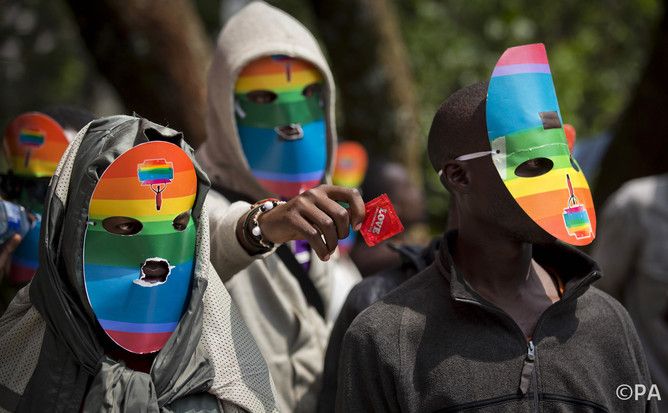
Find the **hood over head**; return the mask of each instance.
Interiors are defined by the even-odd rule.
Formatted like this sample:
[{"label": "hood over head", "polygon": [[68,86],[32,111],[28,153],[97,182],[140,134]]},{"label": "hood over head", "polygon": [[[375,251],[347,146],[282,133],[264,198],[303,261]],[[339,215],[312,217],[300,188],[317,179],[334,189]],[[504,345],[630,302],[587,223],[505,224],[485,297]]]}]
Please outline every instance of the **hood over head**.
[{"label": "hood over head", "polygon": [[243,68],[259,58],[278,55],[301,59],[310,63],[320,71],[324,79],[325,89],[322,94],[324,98],[327,142],[327,181],[331,171],[336,143],[335,102],[335,86],[329,66],[313,35],[298,21],[284,12],[258,0],[246,6],[231,18],[220,33],[208,78],[207,140],[198,149],[197,158],[210,177],[213,187],[240,194],[243,198],[258,199],[273,195],[263,188],[250,171],[247,159],[242,149],[235,119],[235,84]]}]

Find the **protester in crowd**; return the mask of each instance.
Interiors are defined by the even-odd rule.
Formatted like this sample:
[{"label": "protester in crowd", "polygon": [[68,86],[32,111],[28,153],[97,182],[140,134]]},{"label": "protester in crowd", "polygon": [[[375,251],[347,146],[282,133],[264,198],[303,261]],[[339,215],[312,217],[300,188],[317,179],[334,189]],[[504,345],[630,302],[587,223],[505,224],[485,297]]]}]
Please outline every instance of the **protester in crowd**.
[{"label": "protester in crowd", "polygon": [[421,188],[412,181],[405,167],[399,163],[380,159],[372,159],[366,176],[361,188],[364,199],[373,199],[385,193],[389,196],[400,219],[406,231],[390,240],[369,248],[360,238],[351,252],[351,256],[363,277],[371,275],[401,265],[401,258],[390,245],[404,243],[408,241],[416,242],[410,238],[416,230],[424,229],[424,224],[426,217],[424,194]]},{"label": "protester in crowd", "polygon": [[645,357],[632,322],[621,304],[590,285],[601,276],[594,260],[566,244],[587,245],[595,236],[595,217],[588,184],[568,149],[544,46],[537,44],[508,49],[500,59],[489,83],[480,83],[461,89],[448,98],[436,113],[429,133],[428,156],[454,200],[458,215],[458,230],[446,234],[434,263],[364,311],[352,324],[344,339],[339,370],[338,411],[423,411],[475,409],[479,411],[655,411],[654,401],[644,397],[623,400],[615,394],[620,384],[651,386]]},{"label": "protester in crowd", "polygon": [[94,118],[91,113],[79,108],[64,106],[54,106],[40,112],[30,112],[19,115],[6,127],[3,139],[3,159],[4,168],[0,173],[0,194],[3,199],[11,201],[25,207],[31,227],[23,237],[15,235],[3,246],[0,255],[0,266],[2,286],[2,299],[0,305],[0,313],[11,300],[18,289],[29,282],[34,275],[38,264],[38,244],[44,201],[48,184],[57,164],[69,143],[79,130]]},{"label": "protester in crowd", "polygon": [[209,260],[208,219],[204,200],[210,184],[205,174],[193,160],[193,152],[180,133],[137,117],[119,116],[98,119],[81,130],[57,167],[47,193],[40,244],[40,266],[31,284],[20,291],[0,321],[0,407],[10,411],[246,411],[277,411],[268,369],[253,339]]},{"label": "protester in crowd", "polygon": [[[619,300],[630,313],[646,353],[653,382],[657,384],[663,396],[668,394],[668,220],[668,174],[650,176],[629,181],[610,197],[606,203],[603,214],[603,223],[593,253],[594,258],[599,262],[604,274],[597,286]],[[668,403],[661,401],[659,407],[668,411]]]},{"label": "protester in crowd", "polygon": [[[327,185],[336,147],[335,90],[330,69],[312,34],[291,16],[262,2],[252,2],[230,19],[220,34],[208,78],[208,139],[198,150],[198,159],[212,180],[210,219],[211,223],[212,263],[219,271],[224,267],[239,273],[224,281],[266,360],[277,387],[279,408],[284,411],[315,411],[329,330],[326,320],[332,289],[334,267],[338,265],[337,240],[347,237],[350,226],[358,230],[364,217],[364,206],[357,190]],[[228,236],[236,228],[237,238]],[[337,201],[348,203],[345,209]]]}]

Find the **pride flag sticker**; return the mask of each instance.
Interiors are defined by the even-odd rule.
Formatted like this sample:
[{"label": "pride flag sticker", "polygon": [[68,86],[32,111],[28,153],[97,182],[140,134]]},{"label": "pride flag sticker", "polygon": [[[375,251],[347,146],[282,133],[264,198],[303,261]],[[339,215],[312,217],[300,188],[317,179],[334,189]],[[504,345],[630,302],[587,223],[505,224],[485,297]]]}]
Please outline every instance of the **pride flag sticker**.
[{"label": "pride flag sticker", "polygon": [[149,159],[138,165],[137,168],[138,178],[143,186],[149,186],[155,194],[156,210],[160,210],[162,203],[162,193],[166,188],[167,185],[171,183],[174,177],[174,171],[173,164],[163,159]]},{"label": "pride flag sticker", "polygon": [[564,209],[563,216],[566,229],[569,235],[577,238],[578,240],[592,237],[592,226],[585,205],[580,203],[575,195],[573,187],[568,174],[566,175],[569,192],[568,206]]},{"label": "pride flag sticker", "polygon": [[26,147],[26,151],[24,159],[24,167],[27,168],[30,160],[32,149],[41,147],[44,143],[45,139],[43,132],[39,130],[29,129],[21,129],[19,137],[19,141],[20,145]]}]

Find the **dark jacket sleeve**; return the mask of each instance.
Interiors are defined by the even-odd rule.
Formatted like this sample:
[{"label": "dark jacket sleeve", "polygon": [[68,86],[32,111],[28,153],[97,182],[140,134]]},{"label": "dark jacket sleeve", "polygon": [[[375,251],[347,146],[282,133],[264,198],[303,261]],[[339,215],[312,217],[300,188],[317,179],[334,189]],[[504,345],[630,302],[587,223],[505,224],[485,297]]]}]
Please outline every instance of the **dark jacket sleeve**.
[{"label": "dark jacket sleeve", "polygon": [[399,357],[397,336],[399,327],[400,318],[394,318],[395,323],[389,322],[393,318],[382,317],[383,309],[376,304],[365,311],[356,319],[348,330],[344,337],[339,363],[338,388],[336,402],[336,412],[399,412],[400,408],[397,399],[397,388],[395,384],[397,368],[392,363],[398,363]]},{"label": "dark jacket sleeve", "polygon": [[358,302],[352,297],[357,295],[355,290],[356,286],[351,291],[335,323],[331,333],[326,353],[323,373],[322,388],[318,403],[318,413],[330,413],[335,411],[335,403],[337,391],[338,372],[339,360],[344,336],[348,328],[357,315],[361,312],[354,304]]},{"label": "dark jacket sleeve", "polygon": [[[651,376],[644,350],[632,320],[625,308],[619,303],[599,290],[595,288],[591,291],[604,298],[615,311],[622,329],[621,331],[625,339],[630,361],[635,368],[637,378],[635,383],[630,383],[631,385],[636,384],[640,384],[644,385],[649,393],[652,382]],[[654,399],[646,401],[645,408],[645,412],[658,413],[657,401]],[[646,393],[645,397],[649,396]]]},{"label": "dark jacket sleeve", "polygon": [[[648,394],[652,385],[652,381],[650,372],[646,358],[645,353],[633,323],[627,312],[624,313],[626,319],[624,324],[627,330],[630,344],[630,351],[635,360],[637,366],[639,378],[638,383],[645,385]],[[655,413],[659,413],[657,402],[655,398],[651,400],[647,400],[645,410],[646,412]]]}]

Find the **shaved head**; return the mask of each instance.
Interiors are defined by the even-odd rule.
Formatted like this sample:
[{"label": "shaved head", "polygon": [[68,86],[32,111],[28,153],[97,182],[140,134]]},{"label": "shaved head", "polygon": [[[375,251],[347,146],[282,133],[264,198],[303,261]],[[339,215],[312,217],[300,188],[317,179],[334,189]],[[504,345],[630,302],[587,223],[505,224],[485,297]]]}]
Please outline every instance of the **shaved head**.
[{"label": "shaved head", "polygon": [[446,99],[435,114],[428,136],[428,154],[433,167],[436,171],[440,170],[446,161],[468,153],[490,150],[486,126],[486,111],[485,111],[488,82],[479,82],[459,90]]}]

